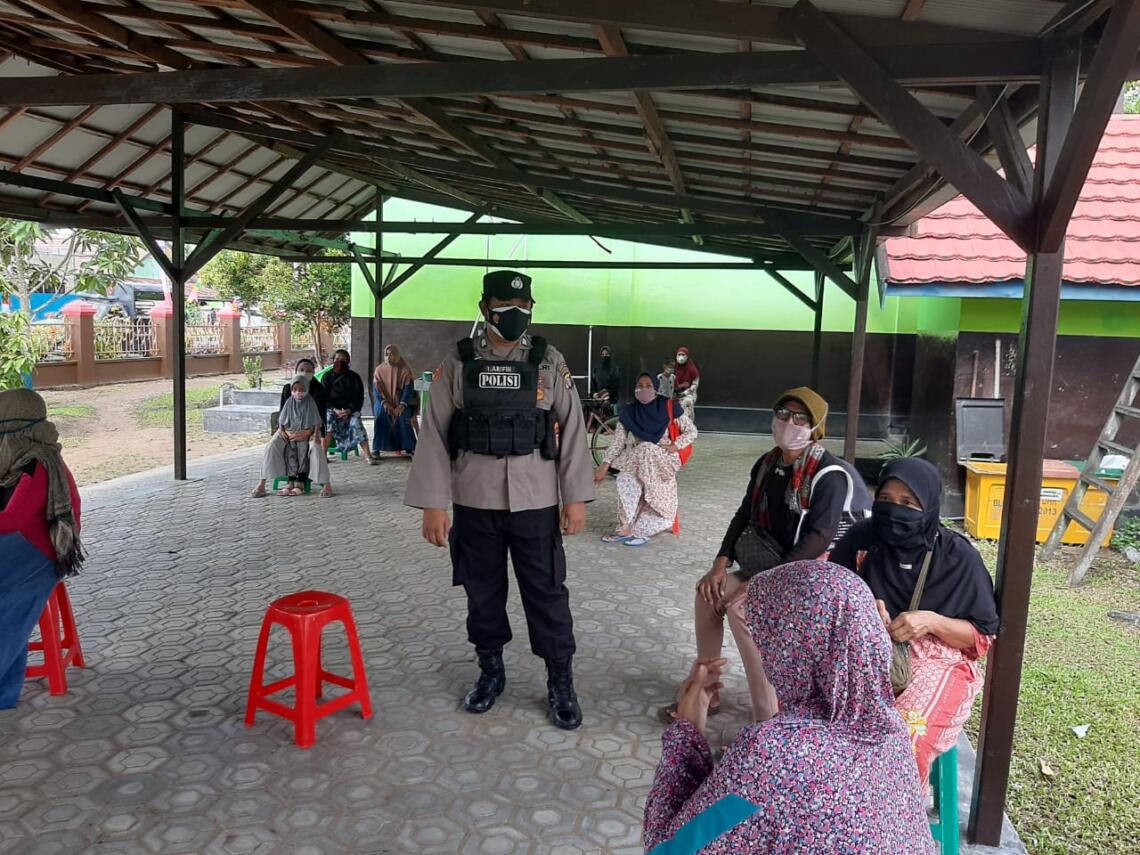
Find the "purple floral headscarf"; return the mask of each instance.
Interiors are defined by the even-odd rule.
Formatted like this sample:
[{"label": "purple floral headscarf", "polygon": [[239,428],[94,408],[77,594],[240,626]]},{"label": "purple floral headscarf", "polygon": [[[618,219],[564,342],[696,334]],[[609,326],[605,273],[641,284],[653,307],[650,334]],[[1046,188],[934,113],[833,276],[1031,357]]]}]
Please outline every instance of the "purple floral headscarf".
[{"label": "purple floral headscarf", "polygon": [[780,716],[798,720],[822,720],[843,729],[850,737],[878,741],[905,730],[894,707],[889,675],[891,644],[868,588],[856,575],[837,565],[816,561],[802,561],[778,567],[758,576],[750,585],[745,608],[748,627],[764,658],[766,671],[779,699]]},{"label": "purple floral headscarf", "polygon": [[706,739],[687,721],[674,722],[663,734],[663,756],[646,806],[645,851],[671,839],[689,820],[711,816],[724,798],[740,797],[758,808],[755,813],[709,841],[700,851],[705,855],[819,853],[926,855],[935,851],[926,818],[915,758],[903,721],[894,708],[889,680],[890,642],[869,590],[854,573],[826,562],[806,561],[779,566],[756,576],[749,585],[745,616],[779,700],[779,714],[765,722],[744,727],[714,766]]}]

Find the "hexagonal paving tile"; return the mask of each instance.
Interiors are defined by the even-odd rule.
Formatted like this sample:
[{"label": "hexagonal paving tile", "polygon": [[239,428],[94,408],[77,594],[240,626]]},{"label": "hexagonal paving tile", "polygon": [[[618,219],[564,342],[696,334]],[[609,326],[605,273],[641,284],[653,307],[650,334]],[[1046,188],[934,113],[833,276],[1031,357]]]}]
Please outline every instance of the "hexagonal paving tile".
[{"label": "hexagonal paving tile", "polygon": [[[190,463],[196,481],[173,483],[164,472],[84,489],[85,526],[93,533],[85,574],[67,581],[89,665],[69,676],[69,693],[52,698],[42,680],[28,681],[17,710],[0,715],[0,852],[41,854],[156,855],[332,855],[387,852],[402,855],[568,855],[640,853],[641,813],[661,750],[657,707],[670,702],[694,655],[693,588],[739,500],[737,484],[756,456],[754,438],[702,437],[702,452],[683,473],[684,536],[659,538],[647,550],[614,550],[598,541],[617,513],[613,487],[604,484],[591,510],[590,535],[566,540],[578,651],[573,667],[586,721],[580,731],[560,731],[549,724],[543,663],[530,652],[519,597],[512,589],[507,607],[516,640],[505,649],[508,689],[487,715],[469,716],[460,706],[477,673],[476,657],[466,640],[464,592],[451,586],[447,556],[421,540],[419,513],[399,504],[408,467],[333,461],[340,500],[285,506],[244,498],[261,465],[259,448]],[[251,729],[243,721],[252,655],[266,606],[272,599],[307,587],[334,591],[351,599],[376,714],[365,722],[354,707],[321,720],[313,749],[296,749],[290,722],[262,711]],[[710,742],[722,745],[747,717],[747,690],[737,651],[726,643],[725,714],[710,722]],[[325,668],[349,674],[343,631],[333,626],[323,640]],[[292,672],[292,651],[286,633],[271,637],[269,664],[272,675]],[[360,558],[346,563],[312,559],[333,553]],[[289,526],[295,510],[307,523]]]}]

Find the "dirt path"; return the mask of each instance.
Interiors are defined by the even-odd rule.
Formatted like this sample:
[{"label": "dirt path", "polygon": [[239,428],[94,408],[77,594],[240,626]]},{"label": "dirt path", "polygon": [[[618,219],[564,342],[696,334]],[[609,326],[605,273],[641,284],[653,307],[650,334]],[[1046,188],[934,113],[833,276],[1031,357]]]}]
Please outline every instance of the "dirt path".
[{"label": "dirt path", "polygon": [[[171,427],[144,425],[139,418],[145,402],[172,391],[170,380],[121,384],[85,389],[41,392],[51,410],[63,411],[51,415],[61,433],[65,459],[80,485],[95,483],[123,475],[171,464],[173,460],[173,432]],[[204,433],[198,426],[188,428],[188,455],[192,459],[264,443],[268,437],[259,434],[234,434]],[[242,374],[189,379],[188,386],[190,390],[215,388],[227,382],[244,387],[245,379]],[[265,378],[265,386],[271,387],[282,381],[275,373]]]}]

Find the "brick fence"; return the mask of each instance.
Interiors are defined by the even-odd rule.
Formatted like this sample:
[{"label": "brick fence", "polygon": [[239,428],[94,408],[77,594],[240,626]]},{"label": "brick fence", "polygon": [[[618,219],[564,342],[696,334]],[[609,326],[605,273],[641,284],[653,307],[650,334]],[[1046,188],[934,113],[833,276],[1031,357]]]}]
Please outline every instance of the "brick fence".
[{"label": "brick fence", "polygon": [[[131,330],[129,344],[107,344],[105,337],[97,348],[98,331],[111,332],[104,322],[95,322],[96,307],[79,300],[68,304],[62,311],[64,318],[64,359],[39,362],[33,375],[35,388],[86,387],[141,380],[172,378],[174,373],[175,329],[170,307],[156,306],[146,320],[125,323],[124,328]],[[257,330],[257,335],[246,334],[249,340],[271,345],[273,349],[242,353],[240,314],[223,310],[218,316],[216,352],[190,352],[186,354],[186,372],[188,376],[238,374],[243,372],[243,356],[260,356],[265,372],[281,368],[307,353],[293,351],[289,324],[281,324]]]}]

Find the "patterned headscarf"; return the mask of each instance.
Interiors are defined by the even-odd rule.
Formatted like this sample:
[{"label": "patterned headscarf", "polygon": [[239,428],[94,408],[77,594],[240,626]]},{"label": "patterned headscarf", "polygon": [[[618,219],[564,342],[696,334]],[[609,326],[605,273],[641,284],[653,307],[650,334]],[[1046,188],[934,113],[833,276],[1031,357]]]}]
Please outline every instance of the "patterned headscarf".
[{"label": "patterned headscarf", "polygon": [[46,517],[56,557],[57,574],[61,576],[77,573],[85,557],[79,538],[79,527],[72,508],[71,488],[66,467],[62,461],[58,430],[47,418],[47,409],[43,398],[33,391],[24,389],[0,390],[0,486],[10,487],[17,483],[29,463],[38,462],[45,468],[48,478],[48,491],[45,505]]},{"label": "patterned headscarf", "polygon": [[[701,849],[702,855],[732,855],[743,852],[932,855],[934,848],[925,813],[916,761],[904,722],[895,710],[888,672],[892,647],[869,590],[853,573],[830,563],[807,561],[783,565],[755,576],[748,589],[745,617],[779,701],[779,713],[769,721],[744,727],[714,767],[703,739],[695,742],[701,754],[694,756],[695,729],[686,721],[670,726],[663,739],[663,766],[679,757],[692,758],[674,774],[659,772],[646,808],[647,847],[672,836],[681,826],[727,799],[740,798],[757,809]],[[690,788],[693,775],[704,780],[679,809],[670,789]]]},{"label": "patterned headscarf", "polygon": [[746,609],[748,628],[763,655],[768,677],[776,691],[782,716],[803,720],[820,720],[845,729],[854,738],[876,742],[902,731],[889,680],[891,644],[869,589],[853,574],[840,566],[818,561],[803,561],[778,567],[757,577],[749,587]]}]

